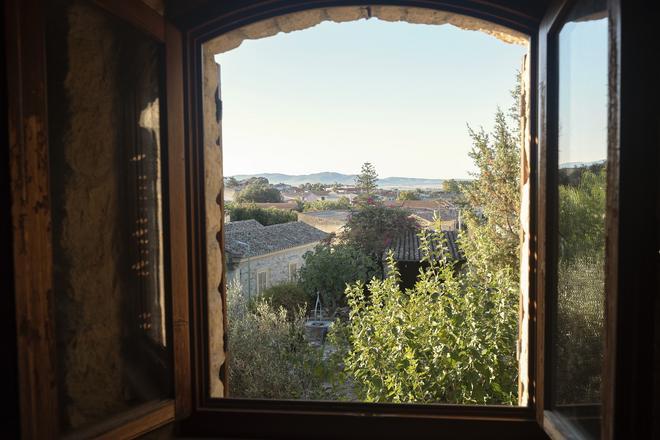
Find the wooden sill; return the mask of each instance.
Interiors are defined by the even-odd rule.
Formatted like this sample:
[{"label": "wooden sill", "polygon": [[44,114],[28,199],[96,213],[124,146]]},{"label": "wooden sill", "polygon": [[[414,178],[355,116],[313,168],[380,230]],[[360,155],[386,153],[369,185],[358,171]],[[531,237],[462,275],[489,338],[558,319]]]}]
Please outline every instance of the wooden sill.
[{"label": "wooden sill", "polygon": [[91,438],[100,439],[132,439],[145,434],[166,424],[173,422],[175,418],[175,400],[165,400],[163,401],[149,402],[115,416],[93,426],[72,432],[62,437],[66,440],[89,439]]}]

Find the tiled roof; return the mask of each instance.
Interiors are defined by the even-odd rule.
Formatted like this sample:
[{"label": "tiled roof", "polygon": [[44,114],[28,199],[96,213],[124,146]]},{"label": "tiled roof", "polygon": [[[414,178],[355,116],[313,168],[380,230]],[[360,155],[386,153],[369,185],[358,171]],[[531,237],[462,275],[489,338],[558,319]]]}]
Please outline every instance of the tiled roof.
[{"label": "tiled roof", "polygon": [[[394,260],[403,262],[421,261],[423,253],[420,247],[420,240],[417,231],[410,231],[399,237],[390,247],[394,253]],[[461,260],[462,256],[457,245],[457,235],[456,231],[444,231],[443,233],[448,250],[452,258],[456,260]],[[432,249],[435,250],[438,244],[431,240]]]},{"label": "tiled roof", "polygon": [[282,250],[316,242],[326,238],[328,234],[303,222],[291,222],[267,226],[263,226],[255,220],[244,220],[246,221],[229,222],[225,224],[225,249],[231,258],[241,258],[259,256]]},{"label": "tiled roof", "polygon": [[450,209],[455,208],[453,204],[447,200],[441,199],[426,199],[424,200],[407,200],[401,201],[397,200],[387,201],[384,202],[385,206],[391,207],[395,207],[411,209]]}]

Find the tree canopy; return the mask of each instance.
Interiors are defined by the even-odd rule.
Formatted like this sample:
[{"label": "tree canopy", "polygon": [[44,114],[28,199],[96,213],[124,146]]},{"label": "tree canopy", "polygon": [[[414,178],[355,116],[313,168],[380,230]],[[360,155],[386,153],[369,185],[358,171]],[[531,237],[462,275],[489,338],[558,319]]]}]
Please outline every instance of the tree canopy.
[{"label": "tree canopy", "polygon": [[282,202],[282,197],[280,191],[269,185],[267,179],[257,178],[255,180],[248,184],[240,191],[236,197],[236,201],[240,203],[247,203],[251,202],[256,203],[263,203],[272,202],[270,203]]},{"label": "tree canopy", "polygon": [[362,193],[362,194],[367,196],[375,194],[377,187],[377,183],[378,175],[376,171],[374,166],[369,162],[365,162],[362,166],[360,174],[356,178],[356,186]]},{"label": "tree canopy", "polygon": [[231,221],[237,221],[253,219],[265,226],[289,222],[297,221],[297,214],[295,211],[285,210],[274,208],[260,208],[253,204],[228,204],[225,209],[229,212]]}]

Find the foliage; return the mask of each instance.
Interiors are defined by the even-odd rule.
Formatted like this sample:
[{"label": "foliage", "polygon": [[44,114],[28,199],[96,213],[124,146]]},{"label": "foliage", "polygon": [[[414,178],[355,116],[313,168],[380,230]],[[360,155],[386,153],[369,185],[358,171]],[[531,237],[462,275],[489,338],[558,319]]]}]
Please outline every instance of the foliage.
[{"label": "foliage", "polygon": [[347,210],[351,208],[351,204],[349,198],[344,196],[336,200],[319,200],[311,202],[305,202],[303,210],[306,211],[316,211],[339,210]]},{"label": "foliage", "polygon": [[301,285],[307,293],[311,305],[315,303],[317,291],[321,296],[322,304],[332,313],[340,306],[345,304],[344,290],[347,284],[360,280],[365,282],[377,273],[377,267],[374,261],[355,247],[344,245],[331,246],[327,244],[320,244],[312,252],[308,252],[303,256],[304,264],[299,271],[299,280]]},{"label": "foliage", "polygon": [[253,219],[265,226],[295,221],[298,219],[297,214],[295,211],[284,210],[275,208],[260,208],[253,204],[227,204],[226,209],[230,215],[230,221],[236,221]]},{"label": "foliage", "polygon": [[454,179],[448,179],[444,181],[443,180],[442,187],[443,192],[450,193],[458,193],[462,190],[458,181]]},{"label": "foliage", "polygon": [[379,205],[364,205],[357,211],[351,213],[345,226],[343,236],[346,243],[360,250],[374,259],[383,271],[383,254],[396,238],[409,231],[416,230],[418,226],[414,219],[410,218],[408,212],[399,208],[392,208]]},{"label": "foliage", "polygon": [[249,307],[248,302],[238,285],[231,285],[228,294],[228,339],[229,343],[228,366],[229,389],[232,397],[288,399],[320,399],[326,396],[323,384],[324,378],[328,373],[323,364],[320,350],[310,345],[304,338],[304,312],[300,310],[289,316],[284,308],[276,308],[265,299],[258,299],[253,307]]},{"label": "foliage", "polygon": [[[489,135],[482,128],[478,131],[468,128],[473,144],[469,155],[479,170],[474,174],[475,180],[468,185],[463,185],[462,190],[469,208],[464,211],[463,218],[467,231],[463,236],[460,243],[473,269],[479,272],[484,276],[496,270],[507,268],[517,269],[519,265],[520,195],[520,151],[517,136],[507,123],[505,114],[499,108],[496,113],[493,132]],[[518,277],[518,270],[513,270],[514,277]]]},{"label": "foliage", "polygon": [[370,196],[374,194],[377,188],[377,183],[378,175],[376,171],[374,166],[369,162],[365,162],[362,166],[360,174],[356,178],[356,186],[361,192],[363,196]]},{"label": "foliage", "polygon": [[401,190],[397,196],[397,200],[402,200],[400,201],[409,200],[420,200],[420,193],[421,192],[419,189],[414,191],[408,190]]},{"label": "foliage", "polygon": [[288,319],[294,319],[296,315],[299,311],[306,311],[308,307],[309,301],[308,294],[300,284],[293,282],[288,282],[272,286],[266,289],[260,294],[260,298],[266,301],[276,310],[283,308],[286,310]]},{"label": "foliage", "polygon": [[[388,275],[383,281],[375,278],[368,283],[368,296],[361,281],[349,286],[346,292],[350,309],[350,320],[344,325],[337,323],[333,331],[333,339],[342,340],[341,333],[347,332],[344,364],[345,374],[353,381],[358,398],[376,402],[433,402],[487,404],[514,404],[517,398],[517,372],[516,355],[518,290],[508,270],[496,271],[487,279],[476,277],[469,272],[458,276],[443,249],[446,245],[440,232],[430,236],[422,235],[423,250],[428,267],[422,269],[414,288],[401,292],[396,264],[390,254]],[[437,250],[433,251],[429,243],[435,241]]]},{"label": "foliage", "polygon": [[558,306],[556,330],[556,377],[557,387],[556,391],[558,403],[570,404],[599,402],[603,355],[604,289],[604,254],[597,257],[581,257],[568,261],[560,261],[558,269]]},{"label": "foliage", "polygon": [[582,256],[593,259],[595,256],[604,254],[605,236],[605,205],[606,171],[603,167],[597,174],[587,170],[581,173],[581,177],[575,185],[559,185],[559,217],[560,253],[563,259],[570,260]]},{"label": "foliage", "polygon": [[325,185],[321,183],[304,183],[300,185],[300,188],[304,190],[316,192],[325,191]]},{"label": "foliage", "polygon": [[227,177],[223,180],[225,180],[225,186],[229,188],[232,188],[238,186],[239,184],[238,180],[234,177],[233,176],[231,177]]},{"label": "foliage", "polygon": [[556,342],[557,372],[557,400],[562,403],[593,403],[599,401],[603,354],[605,226],[606,170],[602,166],[595,172],[589,169],[573,170],[569,184],[559,185],[559,248]]},{"label": "foliage", "polygon": [[[252,202],[257,203],[263,203],[272,202],[274,203],[283,201],[280,191],[268,184],[267,179],[261,178],[255,178],[252,182],[247,184],[238,194],[235,200],[240,203]],[[266,184],[261,180],[257,179],[262,179],[266,181]]]}]

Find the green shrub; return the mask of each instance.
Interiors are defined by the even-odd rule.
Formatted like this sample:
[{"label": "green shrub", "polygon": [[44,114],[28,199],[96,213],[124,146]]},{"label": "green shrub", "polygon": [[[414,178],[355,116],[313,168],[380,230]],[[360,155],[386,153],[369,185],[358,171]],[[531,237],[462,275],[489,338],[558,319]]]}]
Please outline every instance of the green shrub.
[{"label": "green shrub", "polygon": [[316,211],[339,210],[347,210],[351,208],[350,200],[346,197],[342,197],[337,200],[319,200],[311,202],[304,202],[303,209],[305,212],[310,211]]},{"label": "green shrub", "polygon": [[305,311],[308,309],[309,299],[308,295],[304,289],[297,283],[289,282],[272,286],[264,290],[259,298],[269,302],[273,309],[285,308],[288,319],[295,319],[296,314],[300,311]]},{"label": "green shrub", "polygon": [[[441,253],[443,236],[436,234],[431,239],[436,240],[437,251],[431,251],[426,237],[422,241],[428,267],[421,270],[414,288],[402,291],[399,286],[399,278],[394,261],[390,255],[388,276],[382,280],[374,278],[368,284],[368,294],[360,281],[348,287],[346,293],[350,310],[350,318],[343,330],[339,324],[333,331],[332,340],[348,339],[348,345],[344,360],[344,372],[355,386],[355,392],[360,399],[377,402],[399,402],[477,404],[514,404],[517,399],[517,372],[516,349],[518,318],[518,289],[510,274],[505,269],[492,273],[487,283],[468,272],[461,275],[454,273],[453,262]],[[341,331],[346,331],[348,336],[341,337]]]},{"label": "green shrub", "polygon": [[273,207],[267,208],[262,208],[252,204],[231,204],[226,207],[227,211],[229,212],[231,221],[237,221],[253,219],[265,226],[296,221],[298,219],[296,211],[278,209]]},{"label": "green shrub", "polygon": [[323,306],[332,314],[336,308],[345,304],[345,297],[344,292],[348,284],[353,283],[358,280],[366,282],[377,273],[377,265],[371,258],[355,247],[344,245],[331,246],[326,244],[320,244],[311,252],[307,252],[303,257],[305,264],[301,267],[299,275],[300,283],[308,295],[310,306],[314,307],[317,291],[320,295]]},{"label": "green shrub", "polygon": [[304,339],[304,312],[298,309],[290,319],[283,307],[276,308],[268,301],[259,298],[251,307],[238,285],[230,285],[228,291],[228,370],[229,392],[232,397],[283,399],[325,399],[324,377],[328,373],[323,364],[321,350],[312,346]]}]

